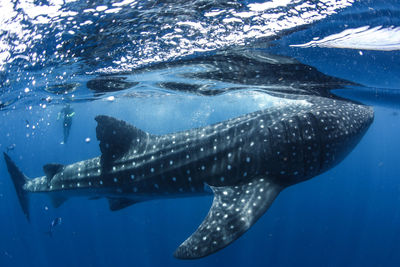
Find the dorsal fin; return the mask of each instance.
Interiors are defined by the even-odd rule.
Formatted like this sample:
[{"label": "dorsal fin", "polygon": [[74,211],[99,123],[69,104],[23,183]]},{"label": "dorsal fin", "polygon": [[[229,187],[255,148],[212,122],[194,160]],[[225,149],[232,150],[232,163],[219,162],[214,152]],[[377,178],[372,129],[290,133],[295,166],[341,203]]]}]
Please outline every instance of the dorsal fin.
[{"label": "dorsal fin", "polygon": [[96,134],[97,138],[100,142],[100,149],[102,153],[102,163],[111,162],[121,157],[131,149],[136,149],[138,153],[143,150],[146,146],[148,141],[151,137],[151,135],[129,124],[124,121],[116,119],[115,118],[103,115],[100,115],[95,118],[98,124],[96,128]]},{"label": "dorsal fin", "polygon": [[43,166],[43,170],[46,176],[48,181],[49,181],[53,178],[55,174],[61,171],[64,167],[64,165],[60,164],[47,164]]},{"label": "dorsal fin", "polygon": [[283,187],[274,183],[267,179],[261,178],[248,183],[235,186],[211,187],[214,193],[214,198],[212,206],[207,216],[197,230],[185,241],[181,244],[174,254],[175,257],[183,259],[193,259],[203,257],[215,252],[225,247],[238,238],[253,225],[270,206]]}]

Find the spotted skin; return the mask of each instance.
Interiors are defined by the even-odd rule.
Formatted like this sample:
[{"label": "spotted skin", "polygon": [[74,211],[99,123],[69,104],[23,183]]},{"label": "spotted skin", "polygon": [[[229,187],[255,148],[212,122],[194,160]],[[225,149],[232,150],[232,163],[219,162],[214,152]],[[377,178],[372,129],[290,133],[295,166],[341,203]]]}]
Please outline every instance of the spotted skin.
[{"label": "spotted skin", "polygon": [[264,178],[255,179],[251,182],[230,187],[212,187],[214,194],[214,198],[212,206],[208,214],[195,233],[182,244],[176,251],[174,255],[179,258],[184,258],[186,259],[203,257],[223,248],[238,238],[265,212],[282,189],[282,187]]},{"label": "spotted skin", "polygon": [[[55,164],[45,165],[46,176],[33,179],[26,179],[23,185],[23,193],[49,193],[57,207],[72,195],[87,196],[92,198],[105,197],[109,199],[110,209],[115,210],[124,208],[138,202],[157,198],[180,197],[214,194],[214,200],[208,215],[200,226],[177,250],[174,255],[179,258],[188,259],[204,257],[228,245],[248,230],[263,213],[267,210],[281,190],[288,186],[307,180],[331,168],[341,161],[359,141],[373,120],[373,110],[369,107],[339,100],[317,97],[307,97],[305,100],[248,114],[219,123],[201,128],[159,136],[149,134],[122,121],[106,116],[95,117],[98,123],[96,130],[102,156],[65,166]],[[7,156],[6,160],[11,176],[15,176],[10,169],[14,170],[13,162]],[[21,193],[20,200],[22,205],[25,197]]]}]

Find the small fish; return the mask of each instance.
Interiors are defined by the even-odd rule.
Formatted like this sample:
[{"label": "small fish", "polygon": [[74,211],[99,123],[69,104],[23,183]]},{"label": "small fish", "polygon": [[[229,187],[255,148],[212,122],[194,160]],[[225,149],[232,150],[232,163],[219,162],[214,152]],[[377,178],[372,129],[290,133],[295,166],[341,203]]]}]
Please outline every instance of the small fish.
[{"label": "small fish", "polygon": [[47,235],[52,236],[53,233],[56,226],[57,227],[59,224],[60,226],[62,222],[62,218],[60,217],[55,218],[52,222],[51,222],[49,231],[46,232],[46,234],[49,234]]},{"label": "small fish", "polygon": [[6,148],[7,152],[14,150],[16,146],[16,144],[12,144],[10,145]]}]

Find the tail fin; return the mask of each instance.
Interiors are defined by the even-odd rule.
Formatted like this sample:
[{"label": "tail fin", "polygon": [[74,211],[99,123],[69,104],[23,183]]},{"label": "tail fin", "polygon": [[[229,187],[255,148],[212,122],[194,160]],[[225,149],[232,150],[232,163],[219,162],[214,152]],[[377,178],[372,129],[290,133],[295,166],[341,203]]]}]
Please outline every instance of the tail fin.
[{"label": "tail fin", "polygon": [[24,190],[23,187],[27,180],[28,179],[18,168],[8,155],[4,152],[4,156],[8,170],[14,184],[17,195],[22,209],[28,220],[28,222],[30,218],[29,215],[29,202],[27,194],[27,191]]}]

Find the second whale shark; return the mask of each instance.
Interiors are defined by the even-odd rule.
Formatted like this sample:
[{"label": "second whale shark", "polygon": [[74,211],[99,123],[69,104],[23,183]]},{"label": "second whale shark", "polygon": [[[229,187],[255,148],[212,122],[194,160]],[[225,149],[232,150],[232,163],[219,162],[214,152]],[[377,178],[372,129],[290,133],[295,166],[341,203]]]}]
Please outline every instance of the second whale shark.
[{"label": "second whale shark", "polygon": [[118,210],[139,202],[158,198],[183,197],[213,194],[214,200],[207,216],[195,232],[179,246],[174,255],[178,258],[189,259],[204,257],[229,245],[251,227],[270,206],[279,193],[285,188],[316,176],[328,170],[344,159],[362,137],[372,122],[374,117],[372,108],[347,101],[318,97],[308,97],[293,104],[274,107],[248,114],[212,125],[180,132],[163,135],[152,135],[122,121],[108,116],[97,116],[96,134],[100,144],[101,156],[68,165],[48,164],[43,167],[45,176],[30,179],[21,172],[7,154],[4,154],[8,169],[14,183],[22,209],[29,220],[28,194],[45,193],[49,195],[55,206],[59,206],[70,196],[86,196],[92,198],[104,197],[108,199],[111,210]]}]

